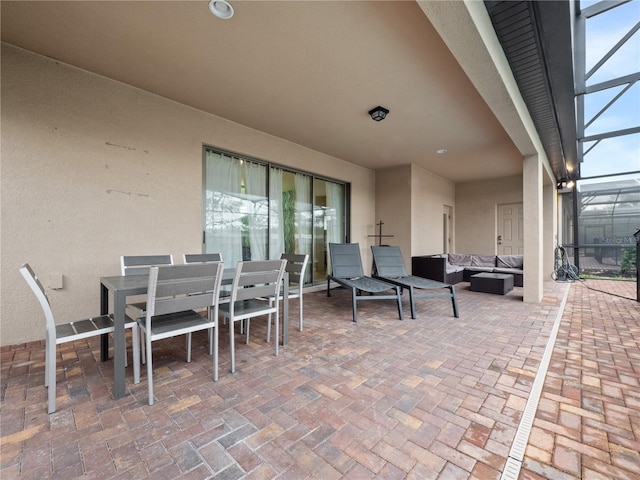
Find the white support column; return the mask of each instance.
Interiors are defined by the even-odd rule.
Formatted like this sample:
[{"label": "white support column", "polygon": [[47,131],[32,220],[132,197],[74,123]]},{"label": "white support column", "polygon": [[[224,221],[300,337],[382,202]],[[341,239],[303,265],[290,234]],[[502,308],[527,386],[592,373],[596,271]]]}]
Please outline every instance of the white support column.
[{"label": "white support column", "polygon": [[523,300],[527,303],[538,303],[542,300],[543,292],[543,250],[544,244],[543,235],[543,166],[538,154],[524,157],[523,168],[523,198],[524,248],[524,289]]},{"label": "white support column", "polygon": [[551,182],[543,187],[543,282],[550,281],[554,266],[554,250],[558,242],[558,197],[554,180],[550,178]]}]

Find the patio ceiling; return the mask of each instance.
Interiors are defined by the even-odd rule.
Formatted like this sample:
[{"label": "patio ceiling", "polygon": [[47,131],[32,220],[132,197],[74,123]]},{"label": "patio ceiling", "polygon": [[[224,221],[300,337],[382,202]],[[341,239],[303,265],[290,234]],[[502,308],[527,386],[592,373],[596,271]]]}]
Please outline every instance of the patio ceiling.
[{"label": "patio ceiling", "polygon": [[[521,174],[523,149],[517,139],[524,127],[500,120],[500,105],[488,105],[469,78],[462,67],[432,25],[424,7],[414,1],[318,2],[232,1],[236,13],[231,20],[222,21],[209,13],[206,0],[199,1],[125,2],[23,2],[1,1],[2,41],[161,96],[333,156],[373,169],[412,163],[455,182],[516,175]],[[556,136],[541,135],[551,162],[556,177],[564,176],[564,154]],[[373,122],[366,112],[379,104],[391,110],[383,122]],[[475,28],[462,18],[445,27],[455,32]],[[484,83],[501,82],[498,77],[485,76]],[[443,156],[435,152],[440,149],[448,150]],[[548,118],[559,118],[556,111]],[[554,107],[547,103],[543,110]]]}]

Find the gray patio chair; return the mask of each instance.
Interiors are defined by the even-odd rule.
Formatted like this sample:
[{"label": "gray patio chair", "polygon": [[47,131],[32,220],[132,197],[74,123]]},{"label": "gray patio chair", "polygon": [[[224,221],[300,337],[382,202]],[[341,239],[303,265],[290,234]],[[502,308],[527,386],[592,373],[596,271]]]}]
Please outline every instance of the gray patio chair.
[{"label": "gray patio chair", "polygon": [[[289,274],[289,287],[288,299],[299,299],[299,330],[303,331],[303,289],[306,270],[309,258],[308,254],[291,254],[283,253],[280,258],[287,260],[285,271]],[[270,342],[271,322],[271,315],[270,313],[267,328],[267,342]],[[268,298],[271,305],[276,300],[276,296],[272,296]],[[278,301],[283,300],[282,291],[278,297]]]},{"label": "gray patio chair", "polygon": [[[371,246],[372,250],[374,262],[374,268],[373,277],[389,282],[409,291],[412,318],[416,319],[415,310],[415,298],[442,297],[447,297],[451,298],[454,316],[459,319],[459,314],[454,286],[452,285],[420,277],[409,275],[406,269],[400,248],[396,246]],[[431,293],[432,290],[448,289],[449,293]],[[426,290],[430,293],[416,293],[416,290]]]},{"label": "gray patio chair", "polygon": [[[173,265],[173,255],[133,255],[131,256],[121,256],[120,262],[121,266],[121,276],[138,275],[148,275],[151,266],[169,265]],[[128,316],[135,319],[144,316],[146,312],[146,302],[142,301],[135,302],[126,304],[126,309]],[[146,364],[146,353],[144,347],[145,343],[143,333],[140,337],[142,357],[142,362]]]},{"label": "gray patio chair", "polygon": [[[186,264],[208,263],[215,262],[219,262],[223,261],[220,253],[201,253],[199,254],[183,254],[183,263]],[[221,286],[219,294],[220,298],[220,303],[224,303],[229,301],[230,297],[230,291],[223,286]],[[212,336],[212,331],[210,331],[209,335],[210,347],[213,339]],[[225,322],[226,325],[226,319]]]},{"label": "gray patio chair", "polygon": [[[245,322],[246,332],[246,342],[249,342],[250,319],[254,317],[273,314],[278,318],[280,302],[269,303],[269,297],[278,295],[282,287],[282,283],[287,261],[283,260],[263,260],[259,261],[250,261],[238,262],[232,285],[230,302],[220,305],[219,313],[225,318],[229,320],[229,328],[231,363],[231,373],[235,372],[235,342],[234,327],[236,322]],[[275,355],[279,353],[279,342],[275,340]],[[275,322],[275,335],[278,340],[278,328],[279,322]]]},{"label": "gray patio chair", "polygon": [[[218,313],[219,293],[223,272],[223,262],[185,265],[150,267],[146,315],[137,319],[138,326],[145,335],[145,346],[147,361],[148,404],[153,405],[153,376],[152,343],[158,340],[186,334],[188,339],[187,352],[187,362],[191,362],[191,348],[190,339],[193,332],[204,330],[213,330],[213,344],[209,351],[213,358],[213,378],[216,382],[218,378]],[[139,369],[140,358],[136,356],[135,360]],[[207,314],[202,315],[197,310],[207,310]]]},{"label": "gray patio chair", "polygon": [[[114,332],[114,320],[109,314],[60,324],[56,324],[49,300],[42,285],[28,263],[24,263],[20,269],[20,272],[35,295],[40,304],[45,316],[46,324],[45,347],[45,375],[44,382],[48,392],[48,414],[56,411],[56,373],[57,345]],[[132,336],[134,363],[134,379],[139,381],[139,363],[135,363],[137,358],[139,345],[137,328],[135,322],[127,321],[124,328],[132,328]]]},{"label": "gray patio chair", "polygon": [[[373,300],[397,300],[399,318],[403,320],[403,315],[400,291],[400,287],[381,280],[365,276],[361,260],[359,244],[355,243],[344,244],[330,243],[329,248],[332,272],[327,278],[327,296],[331,297],[330,282],[332,281],[351,291],[353,314],[353,321],[357,323],[357,302]],[[393,289],[394,294],[380,294]]]}]

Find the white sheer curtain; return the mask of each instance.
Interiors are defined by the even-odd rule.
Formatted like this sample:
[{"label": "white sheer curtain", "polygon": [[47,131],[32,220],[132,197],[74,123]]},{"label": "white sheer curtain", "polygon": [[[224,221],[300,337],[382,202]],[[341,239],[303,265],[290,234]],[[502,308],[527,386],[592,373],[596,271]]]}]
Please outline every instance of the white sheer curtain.
[{"label": "white sheer curtain", "polygon": [[285,249],[284,242],[284,229],[283,206],[283,171],[279,168],[272,167],[270,171],[269,210],[270,208],[269,229],[269,259],[279,259]]},{"label": "white sheer curtain", "polygon": [[344,215],[344,198],[342,185],[326,181],[326,208],[325,217],[327,228],[327,243],[326,247],[327,255],[327,271],[331,272],[332,270],[328,243],[344,243],[344,237],[343,221]]},{"label": "white sheer curtain", "polygon": [[342,243],[345,238],[345,204],[346,186],[338,182],[316,178],[311,175],[285,169],[259,161],[249,160],[232,155],[205,149],[204,209],[205,253],[221,253],[227,267],[233,267],[245,257],[257,260],[279,257],[285,250],[290,253],[315,254],[309,273],[313,282],[320,282],[326,279],[325,267],[328,259],[328,242]]},{"label": "white sheer curtain", "polygon": [[242,243],[241,239],[242,231],[241,217],[238,209],[241,193],[241,165],[239,159],[207,150],[205,158],[206,166],[205,191],[205,252],[210,253],[220,253],[225,263],[225,266],[234,267],[238,261],[242,260]]},{"label": "white sheer curtain", "polygon": [[244,161],[244,173],[246,197],[249,210],[248,212],[249,242],[251,253],[251,260],[266,260],[266,235],[268,231],[268,201],[266,193],[266,169],[265,165]]},{"label": "white sheer curtain", "polygon": [[344,211],[344,198],[342,185],[331,182],[326,182],[326,194],[327,220],[327,236],[328,242],[335,243],[343,243],[344,241],[343,225]]},{"label": "white sheer curtain", "polygon": [[311,255],[312,251],[311,237],[312,231],[312,215],[311,192],[311,178],[307,175],[300,173],[296,173],[294,178],[295,186],[295,210],[297,229],[297,253],[306,254]]}]

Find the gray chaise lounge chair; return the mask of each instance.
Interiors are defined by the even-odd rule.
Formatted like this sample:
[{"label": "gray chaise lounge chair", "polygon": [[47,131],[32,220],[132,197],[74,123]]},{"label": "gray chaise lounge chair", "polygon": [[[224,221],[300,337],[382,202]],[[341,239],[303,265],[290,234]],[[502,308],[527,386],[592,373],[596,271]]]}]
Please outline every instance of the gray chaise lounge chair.
[{"label": "gray chaise lounge chair", "polygon": [[[365,276],[363,270],[359,247],[357,243],[346,244],[330,243],[329,250],[332,270],[332,274],[327,277],[327,296],[330,297],[330,282],[333,281],[346,288],[351,290],[353,313],[353,321],[357,323],[357,302],[365,300],[397,300],[399,319],[403,319],[402,306],[400,292],[400,287],[380,280]],[[380,293],[393,290],[393,294],[380,295]],[[366,291],[367,295],[361,293]]]},{"label": "gray chaise lounge chair", "polygon": [[[399,246],[371,246],[374,260],[374,270],[373,277],[398,286],[409,291],[412,318],[415,319],[415,298],[432,297],[450,297],[453,305],[453,312],[455,317],[459,319],[459,314],[455,292],[455,288],[453,285],[410,275],[408,275]],[[425,290],[449,289],[449,293],[416,293],[414,289]]]}]

